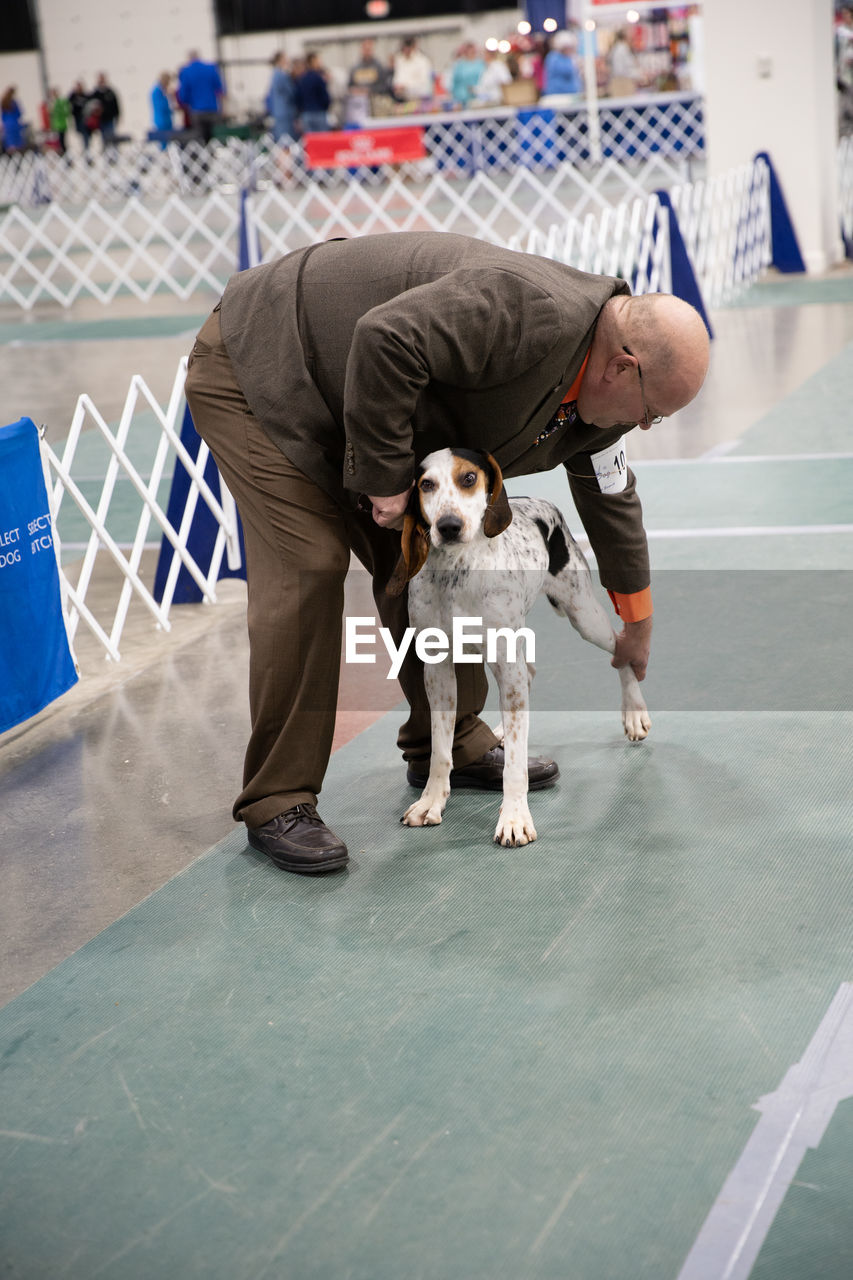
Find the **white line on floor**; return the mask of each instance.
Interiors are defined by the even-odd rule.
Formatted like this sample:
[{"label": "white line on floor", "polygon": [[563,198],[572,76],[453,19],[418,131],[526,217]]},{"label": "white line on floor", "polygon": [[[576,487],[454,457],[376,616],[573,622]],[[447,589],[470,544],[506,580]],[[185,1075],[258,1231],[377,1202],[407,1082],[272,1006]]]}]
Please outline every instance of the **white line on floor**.
[{"label": "white line on floor", "polygon": [[711,452],[691,458],[647,459],[640,458],[631,460],[632,467],[641,468],[667,466],[679,466],[693,464],[734,464],[741,463],[765,465],[776,462],[805,463],[817,461],[853,460],[853,452],[845,451],[827,451],[828,452],[754,455],[742,455],[720,454]]},{"label": "white line on floor", "polygon": [[838,534],[853,533],[853,524],[824,524],[826,525],[755,526],[709,527],[651,530],[646,530],[648,539],[705,538],[794,535],[799,536],[817,534]]},{"label": "white line on floor", "polygon": [[846,982],[840,986],[801,1060],[789,1068],[776,1092],[763,1096],[755,1106],[762,1116],[716,1200],[678,1276],[678,1280],[746,1280],[807,1149],[818,1147],[839,1102],[853,1096],[853,984]]}]

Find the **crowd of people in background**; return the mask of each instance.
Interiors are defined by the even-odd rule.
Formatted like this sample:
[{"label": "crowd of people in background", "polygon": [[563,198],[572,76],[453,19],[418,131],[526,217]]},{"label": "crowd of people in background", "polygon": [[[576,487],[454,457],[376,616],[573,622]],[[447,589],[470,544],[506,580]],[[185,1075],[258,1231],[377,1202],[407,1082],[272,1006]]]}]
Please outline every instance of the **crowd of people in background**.
[{"label": "crowd of people in background", "polygon": [[[529,101],[551,94],[579,94],[584,88],[576,33],[559,32],[550,37],[532,34],[496,49],[493,41],[482,47],[469,40],[463,43],[448,66],[438,72],[416,37],[405,37],[385,62],[377,58],[373,39],[362,40],[359,56],[341,81],[340,68],[334,78],[316,50],[292,58],[280,51],[274,55],[261,124],[270,128],[277,142],[355,122],[375,109],[384,115],[413,108],[446,109],[499,105],[507,100],[507,87],[521,81],[530,88]],[[66,94],[52,87],[34,118],[25,114],[13,85],[2,95],[2,149],[12,154],[38,145],[65,154],[73,130],[87,152],[96,138],[105,151],[120,141],[121,103],[106,74],[100,73],[92,87],[78,79]],[[193,51],[179,70],[160,72],[149,93],[150,136],[165,145],[172,137],[189,132],[207,142],[225,122],[225,83],[218,66]],[[345,98],[353,106],[354,116],[350,118]]]},{"label": "crowd of people in background", "polygon": [[[278,143],[364,120],[371,115],[433,109],[459,110],[508,104],[563,104],[583,94],[585,70],[580,31],[576,28],[551,34],[535,33],[481,46],[468,39],[461,44],[448,66],[438,71],[415,37],[406,37],[384,62],[377,56],[373,39],[362,40],[358,58],[342,79],[340,69],[333,78],[317,51],[308,50],[297,58],[278,50],[272,60],[271,75],[258,128],[269,128]],[[16,153],[38,145],[65,154],[72,129],[86,153],[96,138],[105,151],[120,141],[121,103],[105,72],[99,74],[91,88],[78,79],[67,94],[52,87],[34,119],[26,115],[13,84],[0,97],[0,140],[3,152]],[[225,84],[218,66],[192,51],[178,71],[162,71],[150,91],[150,136],[165,143],[176,136],[195,136],[207,142],[225,122]],[[597,90],[613,97],[628,96],[645,87],[660,90],[682,89],[674,58],[668,73],[649,76],[643,69],[630,27],[615,31],[604,56],[596,59]],[[841,132],[853,130],[853,7],[839,6],[836,15],[836,61]]]},{"label": "crowd of people in background", "polygon": [[0,123],[2,127],[2,149],[7,153],[17,153],[35,145],[34,133],[39,132],[43,144],[65,155],[67,148],[67,136],[72,123],[82,142],[83,149],[88,151],[93,137],[99,137],[105,148],[116,143],[121,109],[119,98],[105,73],[99,73],[93,87],[87,90],[83,81],[78,79],[66,95],[55,87],[50,88],[46,100],[40,105],[38,125],[27,119],[17,97],[17,86],[9,86],[0,99]]},{"label": "crowd of people in background", "polygon": [[[384,115],[411,109],[461,109],[581,94],[584,86],[577,31],[561,31],[550,36],[532,34],[497,47],[492,40],[482,47],[465,40],[448,66],[439,73],[415,37],[406,37],[385,63],[376,56],[374,40],[362,40],[358,60],[349,68],[345,83],[333,91],[331,75],[316,50],[292,58],[280,50],[274,55],[261,125],[270,129],[277,142],[359,121],[374,111]],[[15,153],[40,144],[65,155],[72,126],[86,152],[96,138],[106,151],[120,140],[121,103],[104,72],[90,89],[79,79],[66,95],[52,87],[35,120],[26,118],[13,85],[2,96],[2,150]],[[206,143],[225,122],[226,86],[218,66],[192,51],[180,70],[160,72],[150,92],[150,137],[164,145],[175,136],[191,134]],[[623,54],[618,71],[622,85],[638,86],[643,80]],[[512,84],[525,88],[520,97],[509,96]],[[619,44],[632,57],[624,37]]]}]

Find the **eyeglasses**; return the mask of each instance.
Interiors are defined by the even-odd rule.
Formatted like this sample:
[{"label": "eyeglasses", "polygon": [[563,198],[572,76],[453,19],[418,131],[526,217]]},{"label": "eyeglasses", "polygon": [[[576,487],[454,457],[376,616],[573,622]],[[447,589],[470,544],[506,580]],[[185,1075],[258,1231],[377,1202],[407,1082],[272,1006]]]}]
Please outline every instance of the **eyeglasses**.
[{"label": "eyeglasses", "polygon": [[[653,425],[659,424],[662,420],[662,415],[656,415],[650,419],[644,392],[644,384],[641,369],[637,360],[637,371],[639,379],[643,409],[644,422],[647,428]],[[627,346],[623,346],[623,350],[633,358],[637,359]]]}]

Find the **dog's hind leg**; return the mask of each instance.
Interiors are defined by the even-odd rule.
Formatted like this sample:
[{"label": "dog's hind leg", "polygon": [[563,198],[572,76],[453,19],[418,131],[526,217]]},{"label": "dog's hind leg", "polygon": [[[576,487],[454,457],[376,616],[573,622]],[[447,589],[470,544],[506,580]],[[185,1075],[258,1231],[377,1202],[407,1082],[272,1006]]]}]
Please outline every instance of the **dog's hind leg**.
[{"label": "dog's hind leg", "polygon": [[[544,590],[557,611],[566,615],[575,629],[584,639],[611,654],[615,651],[616,637],[604,607],[594,594],[590,573],[586,567],[579,569],[569,566],[549,579]],[[630,741],[639,741],[646,737],[651,727],[651,719],[637,679],[631,667],[626,666],[618,669],[622,690],[621,712],[624,731]]]},{"label": "dog's hind leg", "polygon": [[406,810],[400,821],[410,826],[440,825],[450,788],[449,777],[452,765],[452,754],[457,698],[455,669],[448,659],[440,664],[424,664],[424,682],[431,713],[431,754],[428,780],[420,798]]}]

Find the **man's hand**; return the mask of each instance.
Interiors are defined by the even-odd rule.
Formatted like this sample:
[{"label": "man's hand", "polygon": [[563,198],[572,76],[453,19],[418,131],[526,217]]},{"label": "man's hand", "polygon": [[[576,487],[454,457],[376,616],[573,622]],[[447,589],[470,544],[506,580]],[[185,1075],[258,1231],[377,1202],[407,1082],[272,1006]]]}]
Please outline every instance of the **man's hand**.
[{"label": "man's hand", "polygon": [[616,647],[611,663],[614,668],[619,668],[630,664],[639,682],[645,678],[649,656],[652,628],[652,618],[650,617],[638,622],[625,622],[623,631],[616,636]]},{"label": "man's hand", "polygon": [[382,497],[367,496],[372,505],[372,515],[375,522],[382,527],[397,529],[403,529],[403,518],[413,486],[410,486],[406,491],[397,495]]}]

